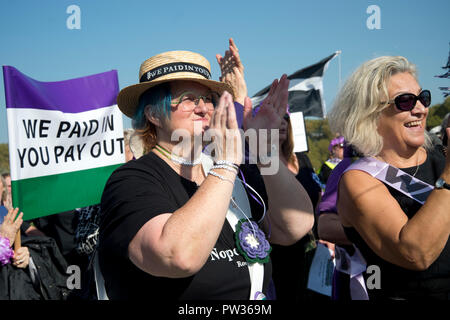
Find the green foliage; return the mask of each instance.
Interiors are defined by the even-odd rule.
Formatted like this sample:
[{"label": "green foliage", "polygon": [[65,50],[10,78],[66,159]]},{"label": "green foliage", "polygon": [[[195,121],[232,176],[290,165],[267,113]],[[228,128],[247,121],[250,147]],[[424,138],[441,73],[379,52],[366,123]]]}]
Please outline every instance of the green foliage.
[{"label": "green foliage", "polygon": [[437,104],[430,107],[430,108],[427,120],[427,128],[428,130],[434,127],[441,125],[443,119],[446,114],[450,112],[450,97],[446,97],[448,98],[441,104]]},{"label": "green foliage", "polygon": [[8,144],[0,144],[0,174],[7,172],[10,172],[9,161],[9,155]]},{"label": "green foliage", "polygon": [[328,159],[329,154],[328,150],[328,146],[331,140],[334,136],[330,129],[329,124],[327,119],[321,119],[317,120],[305,120],[306,131],[308,142],[309,149],[308,156],[316,172],[319,170],[323,162]]}]

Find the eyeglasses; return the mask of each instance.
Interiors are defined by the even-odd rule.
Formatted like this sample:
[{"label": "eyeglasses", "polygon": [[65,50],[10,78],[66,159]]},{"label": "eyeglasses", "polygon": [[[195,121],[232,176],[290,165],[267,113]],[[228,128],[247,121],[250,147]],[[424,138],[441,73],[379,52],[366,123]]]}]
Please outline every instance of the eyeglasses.
[{"label": "eyeglasses", "polygon": [[176,106],[180,105],[183,111],[190,112],[194,110],[198,105],[201,98],[205,105],[209,110],[213,110],[217,106],[219,99],[219,95],[215,92],[211,92],[205,95],[201,95],[197,96],[192,92],[188,91],[183,93],[182,93],[178,99],[172,100],[171,104]]},{"label": "eyeglasses", "polygon": [[401,111],[408,111],[412,110],[415,106],[418,99],[424,106],[425,107],[429,107],[431,103],[431,92],[428,90],[424,90],[417,96],[411,93],[408,93],[402,94],[398,96],[394,99],[386,102],[390,104],[395,103],[395,106]]}]

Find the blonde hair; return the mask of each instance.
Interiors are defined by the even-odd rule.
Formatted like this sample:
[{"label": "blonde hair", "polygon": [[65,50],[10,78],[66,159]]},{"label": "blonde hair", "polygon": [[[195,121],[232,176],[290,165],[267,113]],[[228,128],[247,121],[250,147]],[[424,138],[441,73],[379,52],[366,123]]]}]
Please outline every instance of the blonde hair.
[{"label": "blonde hair", "polygon": [[[387,102],[389,98],[387,85],[390,77],[396,74],[407,72],[417,79],[416,67],[405,58],[400,56],[382,56],[366,62],[359,67],[349,78],[339,92],[337,96],[332,110],[329,115],[329,121],[331,129],[336,132],[340,132],[348,143],[365,156],[375,156],[379,154],[383,146],[383,140],[377,130],[378,120],[381,113],[388,106]],[[428,149],[431,145],[429,137],[425,134],[425,142],[424,146]]]},{"label": "blonde hair", "polygon": [[0,183],[2,188],[2,192],[0,194],[0,204],[2,204],[6,201],[7,195],[7,190],[6,181],[2,174],[1,176],[0,174]]},{"label": "blonde hair", "polygon": [[130,149],[136,159],[140,158],[144,153],[144,147],[141,138],[136,130],[129,128],[131,129],[128,129],[124,130],[124,144],[129,146]]}]

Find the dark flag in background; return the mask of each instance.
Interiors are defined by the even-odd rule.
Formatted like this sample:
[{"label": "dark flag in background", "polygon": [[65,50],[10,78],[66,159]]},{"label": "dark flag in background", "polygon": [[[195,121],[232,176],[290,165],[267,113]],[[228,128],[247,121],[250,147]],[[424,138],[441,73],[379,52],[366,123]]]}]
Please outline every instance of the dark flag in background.
[{"label": "dark flag in background", "polygon": [[439,87],[440,90],[443,91],[444,98],[448,97],[450,94],[450,87]]},{"label": "dark flag in background", "polygon": [[[449,53],[448,60],[446,65],[441,68],[446,69],[448,69],[446,73],[442,75],[435,76],[435,77],[442,78],[450,78],[450,51]],[[439,88],[442,92],[445,98],[449,96],[450,96],[450,87],[439,87]]]},{"label": "dark flag in background", "polygon": [[[289,88],[289,98],[288,102],[289,106],[289,112],[293,113],[298,112],[303,112],[304,117],[324,117],[325,111],[325,104],[323,98],[323,86],[322,79],[329,62],[341,52],[339,51],[336,52],[317,63],[299,70],[288,76],[290,81]],[[268,94],[270,87],[270,85],[255,94],[252,98],[253,107],[256,107]]]},{"label": "dark flag in background", "polygon": [[450,51],[449,54],[448,60],[446,66],[442,67],[444,69],[450,69]]},{"label": "dark flag in background", "polygon": [[450,78],[450,50],[449,52],[448,60],[446,64],[446,65],[441,68],[444,69],[448,69],[448,70],[445,74],[441,75],[438,75],[434,77],[445,78]]},{"label": "dark flag in background", "polygon": [[448,71],[448,72],[442,75],[435,76],[435,77],[442,78],[450,78],[450,71]]}]

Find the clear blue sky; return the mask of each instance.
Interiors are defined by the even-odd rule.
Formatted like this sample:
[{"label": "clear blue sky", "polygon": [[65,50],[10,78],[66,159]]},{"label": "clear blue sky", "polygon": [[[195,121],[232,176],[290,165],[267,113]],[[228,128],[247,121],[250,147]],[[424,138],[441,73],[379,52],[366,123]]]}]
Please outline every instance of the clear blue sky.
[{"label": "clear blue sky", "polygon": [[[450,11],[450,0],[332,0],[310,1],[303,0],[253,1],[210,1],[90,0],[42,0],[0,1],[0,64],[13,66],[34,79],[42,81],[58,81],[116,69],[119,75],[120,88],[137,82],[139,65],[142,61],[155,54],[171,50],[191,50],[201,53],[211,62],[213,78],[218,80],[219,70],[215,61],[215,54],[225,52],[228,37],[233,37],[239,48],[243,62],[250,96],[257,92],[283,73],[289,74],[301,68],[316,62],[337,50],[341,50],[341,74],[344,81],[361,62],[382,55],[403,55],[418,66],[420,84],[432,92],[433,104],[443,102],[443,96],[437,87],[450,85],[450,80],[433,77],[444,72],[441,67],[446,63],[449,51]],[[331,106],[338,89],[338,58],[331,62],[324,79],[324,94],[328,110]],[[0,143],[8,142],[3,80],[0,76]],[[66,27],[66,21],[70,15],[65,10],[73,3],[81,8],[81,30],[71,30]],[[369,5],[378,5],[381,12],[381,30],[369,30],[365,24],[371,14],[365,13]],[[125,127],[130,127],[130,120],[124,120]]]}]

